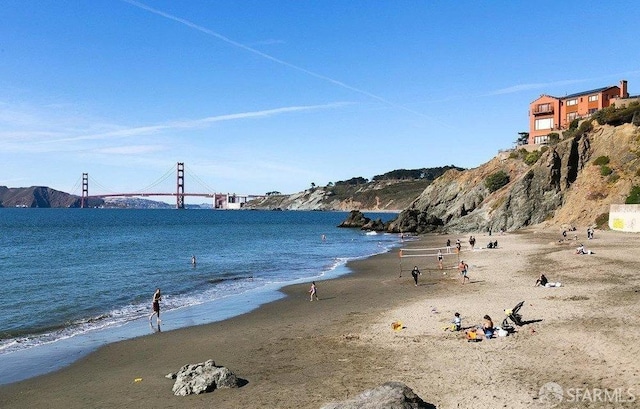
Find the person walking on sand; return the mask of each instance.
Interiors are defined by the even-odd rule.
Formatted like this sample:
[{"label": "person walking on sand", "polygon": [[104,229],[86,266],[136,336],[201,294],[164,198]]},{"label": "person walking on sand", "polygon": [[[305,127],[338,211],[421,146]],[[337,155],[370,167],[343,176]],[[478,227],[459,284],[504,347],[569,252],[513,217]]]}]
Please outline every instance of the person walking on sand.
[{"label": "person walking on sand", "polygon": [[442,250],[438,250],[437,258],[438,262],[439,269],[442,270],[443,268],[443,255],[441,251]]},{"label": "person walking on sand", "polygon": [[309,292],[310,294],[310,301],[313,301],[315,297],[316,302],[318,300],[317,291],[317,287],[315,281],[312,282]]},{"label": "person walking on sand", "polygon": [[418,276],[422,274],[421,273],[418,268],[419,267],[415,266],[414,267],[411,273],[413,277],[415,284],[416,287],[418,284]]},{"label": "person walking on sand", "polygon": [[156,288],[152,298],[152,307],[153,311],[151,315],[149,317],[149,321],[151,324],[153,316],[156,315],[157,317],[157,323],[159,327],[161,321],[160,318],[160,307],[159,302],[160,302],[162,298],[161,296],[161,292],[160,288]]},{"label": "person walking on sand", "polygon": [[470,279],[467,275],[468,271],[468,265],[461,260],[459,264],[458,268],[460,272],[462,284],[466,283],[465,282],[465,279],[470,281]]}]

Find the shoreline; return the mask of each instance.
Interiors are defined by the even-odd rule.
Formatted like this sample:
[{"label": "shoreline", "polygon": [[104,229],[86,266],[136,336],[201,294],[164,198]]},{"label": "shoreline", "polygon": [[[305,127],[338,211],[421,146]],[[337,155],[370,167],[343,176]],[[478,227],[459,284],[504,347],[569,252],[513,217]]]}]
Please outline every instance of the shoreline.
[{"label": "shoreline", "polygon": [[[572,242],[558,246],[555,232],[532,230],[491,237],[500,242],[500,249],[462,252],[470,267],[471,284],[461,285],[454,265],[447,263],[447,275],[441,274],[434,260],[426,263],[416,288],[408,272],[398,278],[399,260],[394,251],[346,263],[352,273],[327,280],[317,280],[319,302],[308,302],[308,283],[290,285],[281,290],[287,297],[228,320],[144,336],[107,345],[57,372],[0,387],[0,404],[3,408],[148,407],[292,407],[318,408],[329,402],[350,398],[390,380],[403,381],[427,402],[443,408],[472,405],[526,407],[539,402],[538,391],[544,382],[604,388],[639,386],[640,366],[632,357],[639,351],[634,341],[640,330],[626,325],[624,318],[639,313],[635,267],[640,257],[634,253],[640,243],[639,236],[613,232],[596,232],[596,239],[585,244],[596,252],[591,256],[574,256]],[[244,387],[188,397],[175,397],[171,392],[172,381],[163,376],[189,363],[202,362],[210,358],[249,382]],[[480,323],[482,314],[489,313],[499,326],[502,308],[510,308],[522,298],[527,301],[521,312],[525,320],[540,319],[508,337],[468,344],[460,334],[442,331],[457,310],[463,317],[463,326]],[[433,235],[402,243],[402,247],[440,246],[450,235]],[[548,289],[531,287],[539,272],[545,272],[551,281],[563,281],[563,287]],[[390,323],[400,319],[406,328],[398,332],[390,330]],[[478,243],[483,246],[488,237],[479,236]]]}]

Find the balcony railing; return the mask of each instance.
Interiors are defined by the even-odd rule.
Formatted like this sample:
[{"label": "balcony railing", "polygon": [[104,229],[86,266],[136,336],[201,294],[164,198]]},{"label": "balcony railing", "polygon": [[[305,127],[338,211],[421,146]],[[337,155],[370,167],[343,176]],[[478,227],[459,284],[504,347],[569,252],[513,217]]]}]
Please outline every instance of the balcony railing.
[{"label": "balcony railing", "polygon": [[547,105],[541,105],[543,106],[538,106],[534,107],[533,112],[532,110],[533,115],[553,114],[554,110],[553,106]]}]

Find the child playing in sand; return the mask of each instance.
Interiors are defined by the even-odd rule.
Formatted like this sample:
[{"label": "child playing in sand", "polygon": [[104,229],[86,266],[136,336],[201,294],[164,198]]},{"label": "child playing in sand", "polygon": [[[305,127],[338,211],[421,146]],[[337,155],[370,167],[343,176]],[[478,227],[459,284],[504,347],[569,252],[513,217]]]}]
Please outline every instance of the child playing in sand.
[{"label": "child playing in sand", "polygon": [[461,320],[460,315],[457,311],[454,315],[454,318],[452,322],[453,324],[453,328],[455,328],[455,331],[460,331],[461,329]]}]

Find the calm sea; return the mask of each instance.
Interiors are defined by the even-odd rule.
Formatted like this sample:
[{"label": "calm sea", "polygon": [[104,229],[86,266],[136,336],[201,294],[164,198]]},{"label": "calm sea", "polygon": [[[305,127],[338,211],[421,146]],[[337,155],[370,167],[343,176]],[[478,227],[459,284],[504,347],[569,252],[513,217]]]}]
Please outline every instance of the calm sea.
[{"label": "calm sea", "polygon": [[[397,234],[367,234],[357,229],[343,229],[335,227],[347,217],[346,212],[169,210],[63,209],[0,209],[0,384],[13,382],[57,369],[70,363],[106,343],[151,333],[159,329],[149,325],[150,301],[156,286],[162,289],[162,331],[220,320],[244,313],[283,296],[278,290],[288,284],[332,277],[348,273],[344,265],[347,261],[387,251],[400,244]],[[368,217],[389,220],[397,215],[366,213]],[[191,263],[192,255],[196,257],[196,266]]]}]

